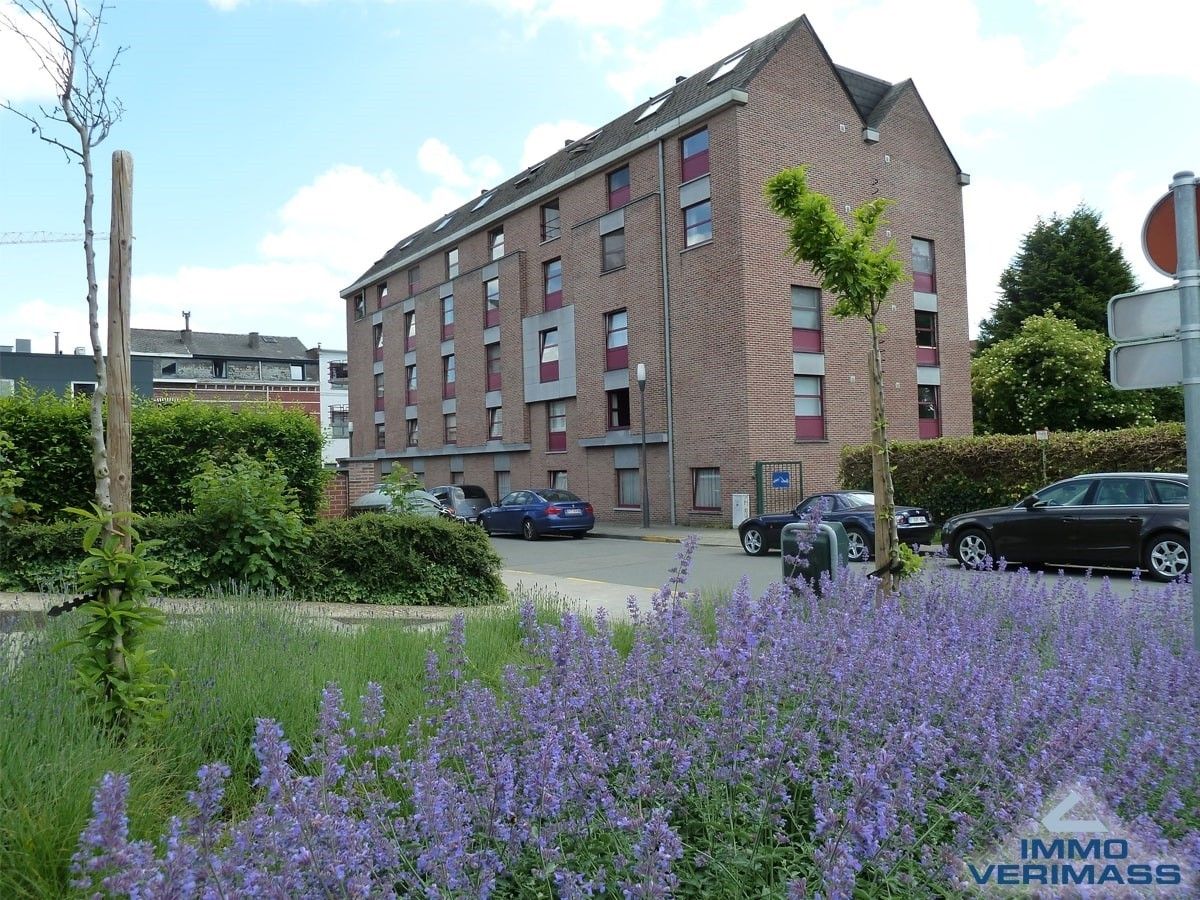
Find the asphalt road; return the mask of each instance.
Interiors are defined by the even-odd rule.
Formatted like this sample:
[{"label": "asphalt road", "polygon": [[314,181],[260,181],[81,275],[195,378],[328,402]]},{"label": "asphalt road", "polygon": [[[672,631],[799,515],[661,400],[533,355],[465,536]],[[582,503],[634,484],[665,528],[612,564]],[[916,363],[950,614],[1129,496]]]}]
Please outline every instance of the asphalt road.
[{"label": "asphalt road", "polygon": [[[549,537],[536,542],[526,542],[518,537],[494,536],[492,541],[506,568],[546,576],[580,579],[654,589],[666,580],[680,548],[679,544],[589,537],[583,540]],[[697,550],[688,584],[690,589],[726,592],[743,576],[749,576],[751,589],[756,595],[781,577],[782,561],[778,552],[762,557],[750,557],[736,547],[699,546]],[[1132,591],[1130,573],[1118,571],[1096,572],[1093,577],[1108,575],[1117,594],[1128,596]],[[1084,570],[1067,570],[1061,575],[1047,570],[1047,578],[1082,579]],[[926,566],[949,566],[957,568],[957,564],[944,559],[928,558]],[[994,577],[1005,578],[1009,575],[997,572]],[[851,564],[866,569],[868,564]]]}]

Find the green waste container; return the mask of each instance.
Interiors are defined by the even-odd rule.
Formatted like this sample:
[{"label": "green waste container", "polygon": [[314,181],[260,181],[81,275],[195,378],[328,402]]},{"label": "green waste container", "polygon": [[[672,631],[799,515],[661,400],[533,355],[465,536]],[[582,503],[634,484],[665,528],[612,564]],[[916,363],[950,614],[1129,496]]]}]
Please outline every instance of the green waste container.
[{"label": "green waste container", "polygon": [[816,533],[811,536],[812,547],[805,559],[796,560],[799,539],[801,535],[807,536],[812,530],[811,524],[801,522],[787,524],[781,533],[782,571],[784,579],[801,578],[810,583],[819,590],[821,573],[828,573],[832,578],[837,569],[848,565],[848,538],[844,526],[838,522],[821,522],[816,527]]}]

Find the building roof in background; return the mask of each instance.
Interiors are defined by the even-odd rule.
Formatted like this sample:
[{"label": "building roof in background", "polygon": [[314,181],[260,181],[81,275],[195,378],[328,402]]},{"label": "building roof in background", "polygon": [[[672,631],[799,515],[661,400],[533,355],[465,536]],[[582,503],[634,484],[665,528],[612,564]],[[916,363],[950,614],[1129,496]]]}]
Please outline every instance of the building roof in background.
[{"label": "building roof in background", "polygon": [[[299,338],[251,333],[235,334],[172,330],[130,328],[131,353],[143,355],[215,357],[298,361],[307,359],[308,350]],[[257,347],[250,345],[257,337]]]}]

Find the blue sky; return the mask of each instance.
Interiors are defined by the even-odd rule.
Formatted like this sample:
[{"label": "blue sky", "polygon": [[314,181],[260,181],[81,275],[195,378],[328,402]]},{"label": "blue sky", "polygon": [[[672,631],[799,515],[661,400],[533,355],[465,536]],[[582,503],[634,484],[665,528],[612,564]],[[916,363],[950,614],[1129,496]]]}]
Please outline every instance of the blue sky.
[{"label": "blue sky", "polygon": [[[972,327],[990,310],[1000,272],[1038,217],[1068,212],[1082,200],[1101,212],[1145,287],[1163,283],[1142,259],[1140,223],[1178,169],[1200,169],[1199,77],[1190,36],[1172,47],[1172,34],[1194,35],[1194,5],[1182,0],[1144,0],[1134,5],[1087,0],[832,0],[804,3],[752,0],[117,0],[105,28],[106,46],[127,45],[112,85],[128,111],[108,140],[96,150],[98,230],[107,230],[110,153],[129,149],[135,164],[133,326],[182,328],[181,310],[190,309],[195,330],[294,334],[310,345],[345,346],[344,321],[339,292],[402,236],[670,85],[799,14],[807,13],[835,62],[894,81],[912,77],[972,184],[964,190]],[[88,343],[82,253],[76,244],[0,244],[0,344],[31,337],[35,351],[50,352],[57,329],[65,350]],[[0,232],[81,231],[82,174],[10,112],[0,110]],[[0,33],[0,98],[31,112],[46,87],[11,35]],[[99,245],[102,303],[108,252]]]}]

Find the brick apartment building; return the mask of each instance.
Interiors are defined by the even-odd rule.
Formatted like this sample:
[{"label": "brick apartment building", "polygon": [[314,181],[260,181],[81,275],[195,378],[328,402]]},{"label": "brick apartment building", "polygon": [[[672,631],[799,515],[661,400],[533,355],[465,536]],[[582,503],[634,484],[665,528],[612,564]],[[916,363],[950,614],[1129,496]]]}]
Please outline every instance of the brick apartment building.
[{"label": "brick apartment building", "polygon": [[640,405],[636,366],[644,363],[647,469],[651,518],[688,524],[730,521],[732,494],[756,495],[755,462],[800,463],[806,491],[833,487],[841,448],[868,441],[867,333],[863,321],[833,319],[815,276],[786,255],[786,225],[769,211],[762,196],[765,180],[785,167],[806,164],[812,185],[848,210],[877,195],[891,198],[889,231],[914,278],[897,286],[884,314],[886,389],[891,434],[896,440],[971,433],[968,331],[961,190],[970,178],[961,171],[911,81],[892,84],[834,65],[806,18],[802,17],[716,62],[396,244],[340,295],[346,302],[350,388],[350,500],[397,463],[424,475],[426,483],[478,482],[496,496],[520,487],[562,484],[593,502],[600,520],[640,522]]}]

